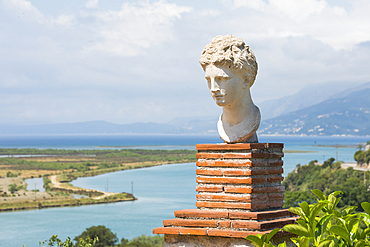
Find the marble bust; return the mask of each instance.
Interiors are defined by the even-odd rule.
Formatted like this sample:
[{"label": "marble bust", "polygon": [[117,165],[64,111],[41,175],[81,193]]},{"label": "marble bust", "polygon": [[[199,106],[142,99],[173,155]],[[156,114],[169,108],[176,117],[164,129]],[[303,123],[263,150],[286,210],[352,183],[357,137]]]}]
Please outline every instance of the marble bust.
[{"label": "marble bust", "polygon": [[254,54],[250,47],[246,45],[242,39],[231,35],[217,36],[204,48],[200,59],[200,63],[204,71],[210,92],[217,105],[222,107],[223,111],[219,118],[217,125],[218,132],[221,138],[227,143],[254,143],[258,141],[256,132],[260,124],[261,115],[258,107],[253,103],[250,92],[250,88],[254,83],[257,73],[258,65]]}]

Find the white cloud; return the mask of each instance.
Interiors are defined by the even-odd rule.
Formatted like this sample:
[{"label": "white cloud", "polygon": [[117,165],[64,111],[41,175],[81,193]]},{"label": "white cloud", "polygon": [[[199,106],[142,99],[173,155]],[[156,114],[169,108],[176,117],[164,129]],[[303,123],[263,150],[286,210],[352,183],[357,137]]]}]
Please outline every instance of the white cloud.
[{"label": "white cloud", "polygon": [[[304,1],[294,0],[272,0],[267,4],[261,0],[246,1],[236,0],[232,3],[234,8],[241,8],[244,12],[248,11],[244,18],[240,15],[235,15],[234,19],[239,22],[252,23],[248,27],[249,38],[261,40],[268,38],[277,38],[293,36],[310,36],[322,42],[331,46],[336,50],[343,49],[350,49],[357,44],[369,40],[370,36],[370,2],[362,0],[356,0],[351,2],[351,8],[345,9],[340,6],[332,6],[323,0],[308,0]],[[251,10],[259,10],[254,12]]]},{"label": "white cloud", "polygon": [[143,121],[165,122],[175,117],[218,115],[221,110],[214,103],[210,96],[204,80],[203,72],[197,61],[203,48],[216,35],[231,33],[241,37],[252,47],[259,63],[259,73],[252,89],[253,98],[257,102],[267,99],[277,98],[294,93],[308,85],[330,81],[353,82],[370,82],[369,64],[370,40],[370,1],[354,0],[340,7],[335,1],[313,0],[302,1],[262,0],[223,0],[181,1],[177,0],[159,1],[124,1],[118,8],[114,0],[97,1],[93,0],[75,1],[73,7],[51,11],[40,6],[37,0],[0,0],[0,75],[0,121],[22,121],[71,122],[93,120],[104,120],[119,123]]},{"label": "white cloud", "polygon": [[86,8],[94,9],[95,8],[99,8],[98,4],[98,0],[88,0],[86,3]]},{"label": "white cloud", "polygon": [[113,55],[128,56],[133,56],[142,53],[143,48],[148,48],[152,46],[157,45],[169,40],[173,40],[172,29],[173,23],[176,19],[180,19],[182,14],[190,12],[193,8],[179,6],[162,1],[152,3],[148,2],[135,4],[131,3],[124,3],[120,11],[109,11],[87,12],[83,12],[83,16],[96,18],[96,22],[93,26],[93,31],[96,33],[98,41],[93,45],[86,48],[89,52],[94,50],[112,53]]}]

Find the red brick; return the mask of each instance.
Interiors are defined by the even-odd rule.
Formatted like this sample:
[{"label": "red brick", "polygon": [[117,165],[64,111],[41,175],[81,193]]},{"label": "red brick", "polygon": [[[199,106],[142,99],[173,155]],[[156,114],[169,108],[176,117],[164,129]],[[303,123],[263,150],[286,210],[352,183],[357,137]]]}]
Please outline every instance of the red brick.
[{"label": "red brick", "polygon": [[251,166],[251,162],[249,161],[236,161],[224,160],[222,161],[215,161],[215,166],[222,167],[249,167]]},{"label": "red brick", "polygon": [[224,176],[251,176],[252,174],[252,170],[243,170],[245,169],[241,170],[240,169],[238,170],[225,170],[223,173]]},{"label": "red brick", "polygon": [[231,226],[231,221],[219,221],[218,223],[218,227],[225,228],[230,228]]},{"label": "red brick", "polygon": [[251,209],[249,209],[253,211],[257,210],[268,209],[268,203],[266,202],[252,202],[251,205]]},{"label": "red brick", "polygon": [[279,185],[277,186],[260,187],[253,187],[252,192],[253,193],[270,193],[279,192],[283,192],[285,191],[285,187],[281,185]]},{"label": "red brick", "polygon": [[283,207],[284,203],[283,200],[279,200],[277,201],[269,201],[269,208],[279,208]]},{"label": "red brick", "polygon": [[285,179],[281,176],[275,176],[273,177],[268,177],[267,180],[268,182],[273,183],[277,182],[281,182]]},{"label": "red brick", "polygon": [[262,143],[249,143],[229,144],[223,143],[221,144],[196,144],[196,150],[240,150],[259,149],[264,149],[266,146],[266,144]]},{"label": "red brick", "polygon": [[193,227],[217,227],[217,220],[202,220],[184,219],[176,218],[174,219],[164,220],[163,223],[164,226],[174,226]]},{"label": "red brick", "polygon": [[[251,157],[249,158],[279,158],[284,157],[284,154],[282,153],[252,153]],[[226,158],[225,155],[224,157]]]},{"label": "red brick", "polygon": [[267,161],[257,160],[251,160],[251,167],[268,167],[268,163]]},{"label": "red brick", "polygon": [[205,161],[197,161],[197,166],[200,167],[249,167],[251,166],[251,162],[249,161],[238,161],[222,160],[209,160]]},{"label": "red brick", "polygon": [[279,219],[267,221],[263,221],[261,225],[261,229],[268,229],[279,228],[284,226],[288,224],[293,224],[297,221],[296,220],[295,218],[281,218],[283,219]]},{"label": "red brick", "polygon": [[207,194],[197,194],[197,200],[202,201],[211,201],[230,202],[251,202],[251,196],[247,194],[246,196],[231,195],[227,195],[221,194],[223,195]]},{"label": "red brick", "polygon": [[250,229],[259,230],[263,230],[281,227],[288,224],[293,224],[295,223],[295,219],[289,218],[285,218],[287,219],[280,219],[264,221],[258,221],[260,222],[254,221],[233,221],[232,224],[233,228]]},{"label": "red brick", "polygon": [[196,156],[197,159],[219,159],[223,158],[223,157],[222,153],[197,153]]},{"label": "red brick", "polygon": [[283,168],[275,168],[271,169],[266,169],[266,170],[269,175],[278,174],[282,174],[283,172]]},{"label": "red brick", "polygon": [[283,166],[283,161],[281,160],[270,160],[269,162],[268,160],[268,165],[271,166]]},{"label": "red brick", "polygon": [[165,227],[158,227],[153,229],[153,234],[179,234],[179,228]]},{"label": "red brick", "polygon": [[263,220],[276,218],[285,217],[289,217],[294,215],[287,210],[289,209],[281,209],[279,210],[273,210],[257,212],[229,212],[229,218],[231,219],[256,220]]},{"label": "red brick", "polygon": [[282,143],[267,143],[265,144],[267,148],[273,148],[280,149],[284,148],[284,144]]},{"label": "red brick", "polygon": [[230,186],[224,186],[223,190],[228,193],[244,193],[249,194],[254,193],[258,194],[259,193],[272,193],[283,192],[285,191],[285,187],[281,185],[277,186],[261,187],[248,187]]},{"label": "red brick", "polygon": [[220,177],[199,177],[198,175],[196,182],[199,183],[211,183],[220,184],[218,183],[225,184],[251,184],[266,183],[267,181],[266,177],[248,178],[240,178]]},{"label": "red brick", "polygon": [[200,207],[213,208],[220,208],[237,209],[251,209],[251,203],[237,203],[219,202],[209,202],[200,201],[196,202],[196,205],[199,209]]},{"label": "red brick", "polygon": [[248,187],[250,188],[245,187],[241,187],[229,186],[225,186],[224,189],[225,192],[232,193],[243,193],[248,194],[252,193],[252,189],[254,188]]},{"label": "red brick", "polygon": [[181,235],[207,235],[207,233],[208,229],[196,228],[179,228],[179,231]]},{"label": "red brick", "polygon": [[269,201],[270,200],[283,200],[284,198],[284,194],[282,193],[270,193],[272,194],[268,194]]},{"label": "red brick", "polygon": [[239,231],[227,230],[215,229],[211,229],[209,230],[208,231],[208,235],[211,236],[229,237],[236,238],[245,238],[249,235],[255,235],[259,233],[260,232],[246,231]]},{"label": "red brick", "polygon": [[224,153],[223,156],[226,159],[236,159],[241,158],[245,159],[253,157],[252,156],[252,154],[250,153]]},{"label": "red brick", "polygon": [[197,169],[196,172],[197,175],[206,175],[221,176],[223,175],[223,172],[221,170],[207,169]]},{"label": "red brick", "polygon": [[186,209],[184,210],[180,210],[173,212],[175,213],[175,217],[182,218],[210,218],[217,219],[228,218],[228,212],[224,211],[220,211],[192,209]]},{"label": "red brick", "polygon": [[222,192],[223,190],[223,186],[221,185],[200,185],[196,186],[196,191],[201,192]]}]

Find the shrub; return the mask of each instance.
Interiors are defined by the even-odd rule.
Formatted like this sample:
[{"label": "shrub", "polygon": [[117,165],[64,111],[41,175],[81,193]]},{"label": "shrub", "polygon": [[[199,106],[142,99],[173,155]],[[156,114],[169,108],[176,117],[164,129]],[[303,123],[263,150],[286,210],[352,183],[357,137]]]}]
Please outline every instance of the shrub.
[{"label": "shrub", "polygon": [[[299,204],[299,207],[291,207],[289,211],[296,214],[301,217],[295,222],[298,224],[290,224],[283,227],[282,230],[297,235],[297,237],[291,239],[297,246],[302,247],[316,246],[323,247],[347,246],[349,247],[356,246],[354,247],[370,246],[370,203],[366,202],[361,203],[362,209],[366,212],[355,213],[357,206],[350,206],[340,210],[336,208],[341,199],[338,195],[343,194],[341,191],[336,191],[327,196],[320,190],[311,190],[318,198],[316,203],[309,204],[305,201]],[[279,229],[275,229],[268,234],[252,236],[252,234],[246,238],[251,241],[255,247],[259,247],[272,246],[270,240]],[[286,246],[285,242],[278,246]],[[361,227],[366,225],[366,228]]]}]

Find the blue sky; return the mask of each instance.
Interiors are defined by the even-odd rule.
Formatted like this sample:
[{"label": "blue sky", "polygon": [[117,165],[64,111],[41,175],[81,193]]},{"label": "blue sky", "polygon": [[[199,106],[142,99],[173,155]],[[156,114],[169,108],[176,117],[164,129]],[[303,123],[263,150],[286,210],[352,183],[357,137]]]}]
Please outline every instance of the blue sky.
[{"label": "blue sky", "polygon": [[293,94],[310,85],[331,82],[354,84],[370,82],[370,1],[366,0],[268,0],[216,0],[166,1],[70,0],[56,1],[33,0],[0,0],[0,123],[55,123],[103,120],[115,123],[154,122],[164,123],[176,117],[218,116],[221,110],[213,101],[208,91],[202,70],[198,62],[202,49],[214,36],[232,34],[241,37],[253,50],[260,65],[256,82],[252,88],[252,97],[256,103]]}]

